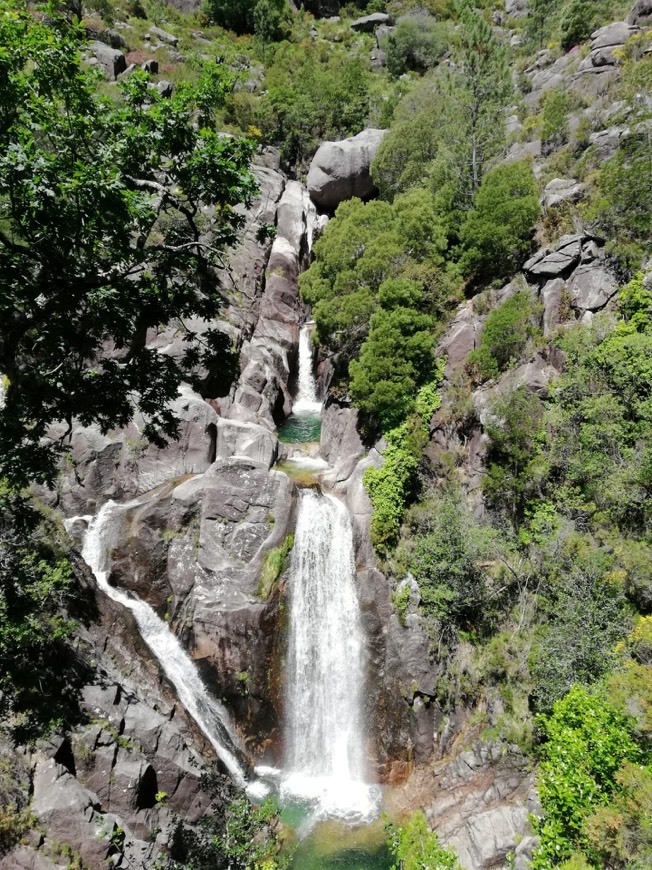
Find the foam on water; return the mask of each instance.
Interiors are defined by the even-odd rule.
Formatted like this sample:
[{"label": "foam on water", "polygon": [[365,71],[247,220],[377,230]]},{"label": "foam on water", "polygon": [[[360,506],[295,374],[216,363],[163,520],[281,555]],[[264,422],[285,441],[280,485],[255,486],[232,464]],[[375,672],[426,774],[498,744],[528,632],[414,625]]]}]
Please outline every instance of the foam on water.
[{"label": "foam on water", "polygon": [[378,812],[380,795],[378,787],[367,784],[363,712],[365,661],[364,638],[356,589],[352,530],[348,509],[335,497],[304,489],[301,497],[290,570],[289,646],[287,659],[286,724],[286,755],[280,791],[281,800],[305,802],[313,807],[315,818],[338,818],[354,823],[371,820]]}]

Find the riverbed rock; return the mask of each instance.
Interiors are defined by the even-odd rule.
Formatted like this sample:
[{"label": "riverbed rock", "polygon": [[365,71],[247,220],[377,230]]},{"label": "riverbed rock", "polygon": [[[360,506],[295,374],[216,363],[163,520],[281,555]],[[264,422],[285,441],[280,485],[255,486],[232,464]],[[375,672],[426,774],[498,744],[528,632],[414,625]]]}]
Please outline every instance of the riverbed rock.
[{"label": "riverbed rock", "polygon": [[378,129],[367,129],[355,136],[338,142],[326,142],[321,145],[314,157],[308,174],[307,187],[313,202],[322,210],[332,212],[342,201],[355,197],[368,200],[376,191],[370,174],[371,163],[386,132]]},{"label": "riverbed rock", "polygon": [[358,430],[358,413],[357,409],[340,405],[335,401],[330,401],[325,406],[322,417],[321,438],[321,454],[333,469],[328,472],[328,480],[337,483],[347,480],[353,472],[357,463],[365,452]]}]

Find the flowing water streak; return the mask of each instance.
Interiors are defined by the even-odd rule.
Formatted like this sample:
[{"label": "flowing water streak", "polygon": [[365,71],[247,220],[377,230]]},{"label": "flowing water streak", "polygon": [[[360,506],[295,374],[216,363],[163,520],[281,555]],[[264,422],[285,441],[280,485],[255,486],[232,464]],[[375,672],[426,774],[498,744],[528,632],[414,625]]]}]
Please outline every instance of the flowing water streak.
[{"label": "flowing water streak", "polygon": [[299,361],[298,390],[296,399],[293,404],[293,412],[296,416],[307,415],[318,415],[321,410],[321,402],[317,400],[316,385],[313,369],[312,340],[312,324],[304,324],[301,329],[299,339]]},{"label": "flowing water streak", "polygon": [[345,505],[332,496],[304,489],[301,498],[290,572],[290,620],[286,702],[286,750],[285,773],[281,789],[281,797],[303,799],[315,804],[318,817],[333,817],[357,822],[372,819],[377,810],[378,789],[365,783],[366,766],[363,713],[365,660],[363,632],[356,590],[352,532],[349,514]]},{"label": "flowing water streak", "polygon": [[[231,725],[226,709],[207,691],[192,660],[165,623],[146,602],[109,584],[111,553],[117,544],[121,515],[142,503],[136,500],[122,505],[109,501],[104,505],[96,516],[90,519],[81,555],[93,572],[100,588],[112,599],[132,612],[142,637],[156,657],[173,686],[182,705],[208,739],[237,784],[243,788],[246,783],[243,767],[235,756],[239,741]],[[252,784],[254,790],[257,784]]]}]

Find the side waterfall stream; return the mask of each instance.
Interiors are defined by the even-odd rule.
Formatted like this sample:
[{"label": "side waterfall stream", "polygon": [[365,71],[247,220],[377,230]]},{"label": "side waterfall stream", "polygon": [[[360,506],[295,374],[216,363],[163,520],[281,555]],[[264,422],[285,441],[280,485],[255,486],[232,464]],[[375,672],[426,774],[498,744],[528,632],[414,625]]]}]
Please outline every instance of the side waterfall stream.
[{"label": "side waterfall stream", "polygon": [[[111,553],[117,542],[121,515],[142,503],[138,500],[120,505],[109,500],[95,517],[90,517],[81,555],[91,569],[100,588],[113,600],[133,613],[141,635],[157,659],[175,689],[180,702],[207,738],[237,785],[243,787],[247,786],[243,766],[237,758],[240,742],[231,725],[227,711],[206,689],[192,660],[168,626],[146,602],[109,584]],[[257,783],[249,785],[255,798]]]}]

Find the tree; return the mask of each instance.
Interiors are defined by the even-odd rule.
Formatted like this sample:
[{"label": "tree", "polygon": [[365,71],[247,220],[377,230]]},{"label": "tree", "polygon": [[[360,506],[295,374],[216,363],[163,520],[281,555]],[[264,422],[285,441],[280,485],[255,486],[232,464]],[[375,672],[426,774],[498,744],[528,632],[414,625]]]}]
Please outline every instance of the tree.
[{"label": "tree", "polygon": [[[357,405],[378,420],[384,432],[401,423],[414,406],[416,390],[433,377],[435,365],[434,352],[434,338],[431,332],[433,319],[412,308],[399,305],[388,310],[383,308],[372,315],[369,335],[362,347],[359,359],[350,362],[350,393]],[[414,284],[419,292],[420,285],[408,281],[387,283]]]},{"label": "tree", "polygon": [[254,29],[254,9],[256,5],[256,0],[204,0],[202,7],[203,11],[217,24],[238,34],[251,33]]},{"label": "tree", "polygon": [[381,306],[390,307],[389,297],[382,303],[379,297],[380,288],[387,279],[398,277],[412,264],[426,263],[437,269],[443,262],[442,255],[446,245],[443,230],[434,211],[432,198],[426,189],[417,189],[397,197],[393,204],[377,200],[367,203],[355,199],[342,203],[315,246],[315,262],[300,281],[303,297],[312,305],[320,341],[341,354],[345,362],[357,355],[369,332],[372,314]]},{"label": "tree", "polygon": [[536,467],[538,441],[542,434],[543,407],[539,398],[525,387],[520,387],[503,396],[492,408],[492,417],[486,426],[490,442],[487,457],[487,471],[482,482],[485,498],[490,507],[506,514],[514,525],[518,525],[523,516],[528,499],[535,493],[539,477]]},{"label": "tree", "polygon": [[549,155],[567,142],[569,134],[568,113],[568,97],[564,92],[553,88],[544,95],[541,139],[544,154]]},{"label": "tree", "polygon": [[372,175],[382,194],[390,197],[429,178],[444,221],[456,231],[460,214],[470,207],[488,162],[499,154],[505,140],[504,110],[511,93],[511,83],[505,47],[498,42],[490,26],[479,12],[464,6],[457,41],[453,48],[453,63],[450,68],[440,67],[409,92],[396,109],[394,125],[382,142],[372,166]]},{"label": "tree", "polygon": [[225,246],[233,242],[242,217],[233,208],[250,197],[256,187],[248,168],[253,146],[248,141],[218,135],[212,128],[214,110],[223,99],[230,83],[219,65],[206,65],[196,86],[180,85],[171,99],[164,99],[149,87],[145,73],[136,73],[119,86],[121,99],[111,102],[97,95],[95,74],[81,66],[82,29],[56,16],[48,23],[34,19],[13,0],[0,7],[0,283],[4,289],[0,298],[0,366],[5,392],[0,422],[0,472],[18,483],[53,480],[62,440],[46,440],[54,423],[64,421],[69,433],[74,421],[98,425],[103,432],[128,423],[137,409],[145,419],[144,435],[160,444],[177,432],[177,424],[168,406],[183,376],[204,357],[215,369],[230,343],[216,328],[207,328],[202,352],[189,343],[184,359],[174,359],[146,346],[147,330],[175,318],[214,319],[220,299],[215,270]]},{"label": "tree", "polygon": [[460,42],[457,57],[459,70],[455,77],[458,87],[450,90],[451,98],[457,105],[463,119],[468,137],[467,169],[469,177],[468,195],[473,195],[480,186],[483,168],[504,135],[504,108],[511,91],[511,84],[506,49],[497,40],[490,25],[483,16],[469,6],[465,6],[461,17]]},{"label": "tree", "polygon": [[[604,688],[591,693],[581,686],[575,686],[564,698],[556,702],[552,716],[538,720],[545,739],[537,787],[544,815],[535,822],[535,830],[539,837],[539,844],[533,856],[533,870],[543,870],[560,865],[578,852],[589,858],[588,867],[625,866],[603,862],[591,843],[589,817],[595,825],[595,812],[601,807],[607,807],[613,797],[625,797],[630,784],[633,765],[649,782],[649,773],[639,768],[650,763],[650,754],[637,733],[635,720],[623,708],[612,703]],[[638,863],[627,866],[646,866]]]},{"label": "tree", "polygon": [[468,213],[460,231],[460,237],[464,250],[460,265],[464,272],[485,279],[507,277],[519,269],[530,251],[536,222],[540,212],[539,189],[530,164],[526,160],[513,163],[500,165],[486,174],[474,200],[474,208]]},{"label": "tree", "polygon": [[290,10],[286,0],[257,0],[253,13],[254,32],[264,43],[282,39],[288,32],[290,20]]}]

